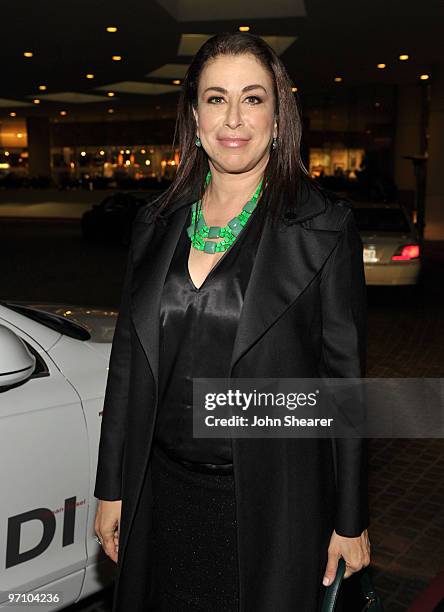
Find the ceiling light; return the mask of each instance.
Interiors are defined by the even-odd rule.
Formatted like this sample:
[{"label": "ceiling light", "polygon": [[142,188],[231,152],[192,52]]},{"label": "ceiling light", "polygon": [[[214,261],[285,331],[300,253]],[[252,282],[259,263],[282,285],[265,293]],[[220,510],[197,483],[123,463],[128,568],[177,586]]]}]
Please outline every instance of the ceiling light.
[{"label": "ceiling light", "polygon": [[375,102],[375,107],[380,107],[381,106],[380,102]]},{"label": "ceiling light", "polygon": [[60,114],[61,116],[65,116],[67,115],[67,111],[63,110],[61,112],[60,110]]},{"label": "ceiling light", "polygon": [[298,91],[298,88],[296,87],[292,87],[291,90],[293,93],[294,93]]},{"label": "ceiling light", "polygon": [[4,154],[5,156],[9,156],[10,155],[9,151],[5,151]]},{"label": "ceiling light", "polygon": [[34,99],[33,102],[35,104],[40,104],[41,100],[40,102],[40,99]]},{"label": "ceiling light", "polygon": [[44,91],[48,88],[47,87],[46,85],[39,85],[38,88],[39,90]]},{"label": "ceiling light", "polygon": [[120,150],[120,154],[123,155],[125,151],[124,150]]},{"label": "ceiling light", "polygon": [[126,149],[125,152],[126,154],[130,154],[132,152],[128,149]]},{"label": "ceiling light", "polygon": [[81,151],[80,155],[83,157],[87,156],[86,155],[86,152],[85,151]]},{"label": "ceiling light", "polygon": [[113,55],[112,58],[113,61],[118,61],[122,60],[122,56],[118,55]]},{"label": "ceiling light", "polygon": [[377,66],[378,69],[384,69],[386,68],[386,64],[384,63],[378,63]]},{"label": "ceiling light", "polygon": [[90,73],[87,73],[86,76],[87,79],[94,79],[94,74]]},{"label": "ceiling light", "polygon": [[114,109],[113,108],[109,108],[107,112],[110,114],[114,113]]},{"label": "ceiling light", "polygon": [[171,82],[175,85],[180,85],[181,81],[178,79],[174,80]]},{"label": "ceiling light", "polygon": [[419,78],[421,79],[419,80],[427,80],[431,77],[427,74],[421,74]]},{"label": "ceiling light", "polygon": [[248,32],[250,29],[250,27],[248,26],[239,26],[239,31],[244,32]]},{"label": "ceiling light", "polygon": [[28,58],[33,57],[33,52],[27,51],[28,52],[24,52],[24,57]]},{"label": "ceiling light", "polygon": [[12,117],[16,117],[16,112],[10,112],[10,116]]},{"label": "ceiling light", "polygon": [[127,166],[131,165],[131,161],[130,160],[126,160],[125,163],[126,167]]},{"label": "ceiling light", "polygon": [[156,106],[155,108],[156,110],[160,110],[161,107],[160,106]]},{"label": "ceiling light", "polygon": [[408,60],[409,59],[409,55],[405,54],[401,54],[400,56],[399,54],[399,60],[404,61]]},{"label": "ceiling light", "polygon": [[148,159],[146,160],[145,161],[145,165],[149,166],[151,163],[152,162]]},{"label": "ceiling light", "polygon": [[117,32],[117,27],[113,26],[108,26],[106,29],[107,32],[113,33]]},{"label": "ceiling light", "polygon": [[105,155],[105,151],[104,150],[100,150],[99,153],[102,157],[103,156]]},{"label": "ceiling light", "polygon": [[17,138],[21,139],[22,137],[23,139],[23,133],[18,133],[16,134]]},{"label": "ceiling light", "polygon": [[108,97],[114,97],[115,95],[115,93],[113,92],[107,92]]},{"label": "ceiling light", "polygon": [[343,79],[341,79],[343,78],[338,76],[334,78],[334,81],[337,82],[342,82]]},{"label": "ceiling light", "polygon": [[141,151],[141,154],[146,154],[146,150],[145,149],[141,149],[140,153]]}]

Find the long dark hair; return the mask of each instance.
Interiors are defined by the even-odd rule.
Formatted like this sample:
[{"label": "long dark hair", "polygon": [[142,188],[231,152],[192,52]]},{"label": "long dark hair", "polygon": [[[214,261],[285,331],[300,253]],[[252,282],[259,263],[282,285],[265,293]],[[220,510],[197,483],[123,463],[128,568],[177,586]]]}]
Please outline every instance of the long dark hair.
[{"label": "long dark hair", "polygon": [[303,163],[300,150],[302,127],[301,117],[297,100],[292,90],[292,83],[283,63],[271,47],[261,37],[248,33],[232,33],[228,32],[215,35],[205,42],[194,57],[183,81],[178,107],[173,147],[179,136],[180,160],[171,186],[155,201],[157,209],[154,215],[161,214],[177,196],[186,196],[197,191],[199,200],[203,197],[205,177],[210,167],[204,148],[195,146],[196,124],[192,109],[197,109],[198,99],[198,85],[201,73],[207,62],[221,55],[235,55],[252,54],[269,73],[273,83],[278,137],[276,149],[270,151],[270,157],[264,173],[262,192],[256,212],[263,223],[265,218],[270,218],[273,224],[285,211],[286,206],[290,201],[295,208],[298,191],[302,183],[314,183]]}]

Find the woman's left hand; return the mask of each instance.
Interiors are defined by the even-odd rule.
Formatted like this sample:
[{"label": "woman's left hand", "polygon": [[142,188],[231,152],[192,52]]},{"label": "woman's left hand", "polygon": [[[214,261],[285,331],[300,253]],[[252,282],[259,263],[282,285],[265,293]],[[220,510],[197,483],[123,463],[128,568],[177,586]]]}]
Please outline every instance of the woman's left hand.
[{"label": "woman's left hand", "polygon": [[342,536],[333,531],[330,541],[328,551],[328,559],[323,581],[324,586],[330,585],[333,581],[335,577],[339,558],[343,557],[346,563],[346,570],[343,578],[347,578],[357,571],[370,564],[370,543],[367,530],[364,530],[360,536],[356,537],[348,537]]}]

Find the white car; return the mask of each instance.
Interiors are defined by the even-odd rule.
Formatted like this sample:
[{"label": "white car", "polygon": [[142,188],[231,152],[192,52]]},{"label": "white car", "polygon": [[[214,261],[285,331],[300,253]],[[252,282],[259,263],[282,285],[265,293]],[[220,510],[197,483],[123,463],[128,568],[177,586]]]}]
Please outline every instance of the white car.
[{"label": "white car", "polygon": [[363,244],[363,257],[366,281],[366,285],[415,285],[419,283],[421,271],[421,246],[416,228],[406,211],[402,206],[395,204],[373,203],[353,203],[353,211]]},{"label": "white car", "polygon": [[0,466],[1,492],[0,517],[0,609],[29,612],[31,603],[42,612],[61,609],[111,584],[115,576],[115,565],[103,552],[95,540],[94,523],[97,501],[93,496],[103,404],[112,339],[117,315],[116,311],[96,308],[68,307],[58,304],[30,304],[1,301],[0,306]]}]

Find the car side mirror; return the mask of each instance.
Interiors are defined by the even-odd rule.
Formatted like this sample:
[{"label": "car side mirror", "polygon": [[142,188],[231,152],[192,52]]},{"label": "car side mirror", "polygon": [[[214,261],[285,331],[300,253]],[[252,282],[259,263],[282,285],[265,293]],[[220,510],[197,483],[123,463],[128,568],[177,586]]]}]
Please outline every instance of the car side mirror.
[{"label": "car side mirror", "polygon": [[7,327],[0,324],[0,388],[17,384],[26,380],[32,375],[36,367],[36,358],[29,350],[23,340],[13,331]]}]

